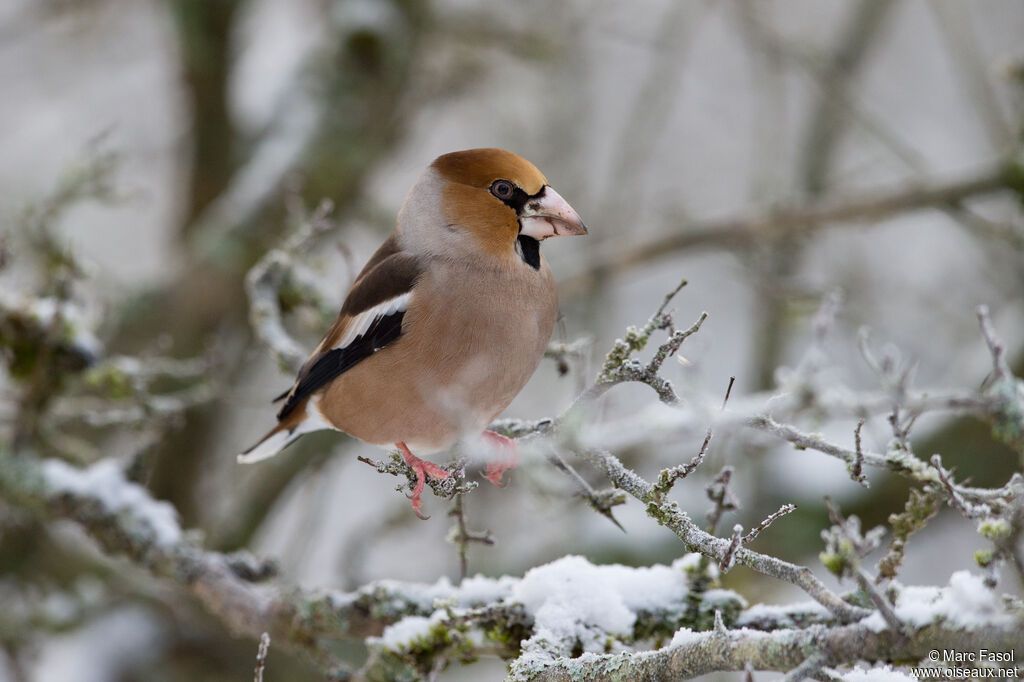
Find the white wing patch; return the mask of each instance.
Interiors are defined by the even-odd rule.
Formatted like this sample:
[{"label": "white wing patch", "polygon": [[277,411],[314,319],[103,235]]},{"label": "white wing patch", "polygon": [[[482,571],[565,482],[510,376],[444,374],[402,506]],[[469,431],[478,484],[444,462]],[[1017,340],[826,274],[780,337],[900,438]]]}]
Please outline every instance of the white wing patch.
[{"label": "white wing patch", "polygon": [[347,347],[360,336],[364,334],[377,319],[406,310],[411,293],[406,293],[383,302],[364,311],[358,315],[353,317],[345,333],[332,349],[342,349]]}]

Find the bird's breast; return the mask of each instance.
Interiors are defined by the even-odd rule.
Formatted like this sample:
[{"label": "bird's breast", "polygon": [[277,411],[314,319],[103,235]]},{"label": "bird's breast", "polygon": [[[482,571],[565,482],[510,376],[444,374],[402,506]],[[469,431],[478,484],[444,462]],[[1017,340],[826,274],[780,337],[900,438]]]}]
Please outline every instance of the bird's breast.
[{"label": "bird's breast", "polygon": [[524,386],[537,367],[549,340],[557,317],[557,299],[550,271],[545,262],[539,271],[520,263],[515,267],[487,270],[453,266],[432,269],[417,286],[417,294],[410,303],[403,334],[411,341],[415,340],[431,381],[436,383],[440,399],[462,404],[488,421],[505,408]]}]

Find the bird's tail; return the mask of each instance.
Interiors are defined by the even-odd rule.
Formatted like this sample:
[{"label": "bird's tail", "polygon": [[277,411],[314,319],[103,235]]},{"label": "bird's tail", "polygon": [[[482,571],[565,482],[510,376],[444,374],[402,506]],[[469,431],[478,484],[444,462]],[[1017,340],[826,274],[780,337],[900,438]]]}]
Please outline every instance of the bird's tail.
[{"label": "bird's tail", "polygon": [[294,430],[289,430],[284,424],[278,424],[265,435],[262,439],[245,451],[237,456],[237,462],[242,463],[254,463],[274,456],[302,435]]},{"label": "bird's tail", "polygon": [[247,450],[237,456],[237,461],[241,463],[254,463],[272,457],[302,436],[313,431],[331,428],[329,424],[325,423],[322,419],[310,418],[305,414],[301,413],[292,413],[299,419],[289,418],[275,426],[260,440]]}]

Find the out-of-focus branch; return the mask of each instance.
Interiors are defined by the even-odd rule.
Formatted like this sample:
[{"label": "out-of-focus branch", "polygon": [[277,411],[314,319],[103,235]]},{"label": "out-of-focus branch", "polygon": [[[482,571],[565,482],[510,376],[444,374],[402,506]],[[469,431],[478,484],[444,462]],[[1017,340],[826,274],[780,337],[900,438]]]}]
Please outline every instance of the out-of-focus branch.
[{"label": "out-of-focus branch", "polygon": [[325,199],[307,219],[301,219],[296,230],[289,235],[281,247],[268,251],[247,273],[245,279],[246,292],[249,298],[249,313],[250,323],[255,334],[268,348],[277,360],[282,372],[295,373],[309,353],[285,330],[282,314],[281,297],[287,290],[296,293],[297,297],[322,307],[322,297],[301,275],[295,257],[322,235],[337,227],[329,217],[333,209],[333,203]]},{"label": "out-of-focus branch", "polygon": [[[804,433],[791,425],[778,423],[768,416],[760,416],[750,420],[750,427],[765,431],[802,449],[813,450],[841,459],[852,469],[858,461],[866,465],[889,470],[921,483],[944,486],[943,475],[935,466],[902,451],[895,451],[885,454],[863,451],[859,453],[826,440],[819,435]],[[989,505],[993,510],[1002,510],[1024,493],[1024,479],[1018,473],[1005,486],[997,489],[970,488],[947,481],[947,488],[963,499],[979,504]]]},{"label": "out-of-focus branch", "polygon": [[830,199],[807,205],[784,206],[765,214],[694,222],[680,226],[678,230],[658,238],[635,244],[616,244],[598,252],[590,262],[587,271],[564,280],[560,283],[560,291],[567,296],[587,290],[594,277],[617,273],[679,252],[697,249],[747,249],[781,237],[797,234],[806,235],[840,224],[874,224],[897,214],[929,208],[947,208],[971,198],[1011,189],[1020,192],[1019,181],[1012,168],[1000,163],[960,179],[924,186],[900,187],[842,199]]}]

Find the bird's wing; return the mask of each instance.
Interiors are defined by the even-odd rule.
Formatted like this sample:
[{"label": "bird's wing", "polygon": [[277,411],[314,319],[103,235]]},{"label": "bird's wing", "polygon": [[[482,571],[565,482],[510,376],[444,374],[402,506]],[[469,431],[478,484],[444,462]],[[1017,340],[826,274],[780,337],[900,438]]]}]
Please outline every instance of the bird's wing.
[{"label": "bird's wing", "polygon": [[277,416],[279,421],[285,418],[310,395],[369,356],[385,347],[401,336],[403,318],[415,284],[423,269],[419,259],[397,249],[393,239],[389,239],[374,256],[360,274],[349,293],[338,317],[312,355],[303,366],[294,385],[287,394],[287,399]]}]

